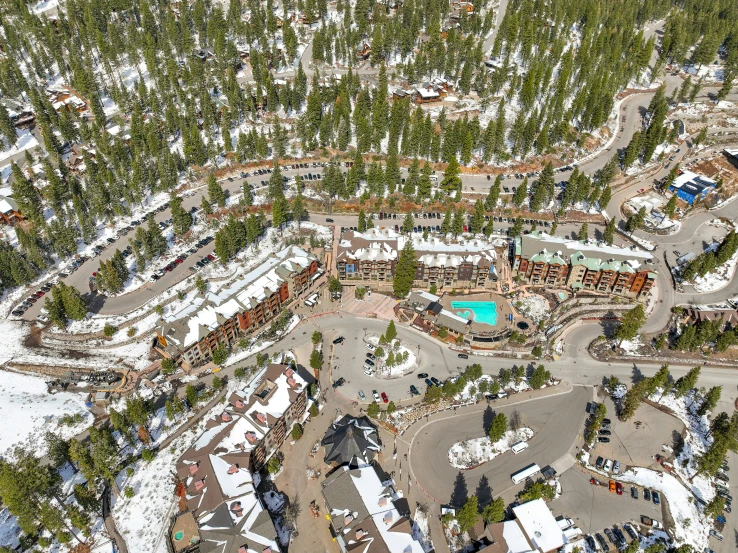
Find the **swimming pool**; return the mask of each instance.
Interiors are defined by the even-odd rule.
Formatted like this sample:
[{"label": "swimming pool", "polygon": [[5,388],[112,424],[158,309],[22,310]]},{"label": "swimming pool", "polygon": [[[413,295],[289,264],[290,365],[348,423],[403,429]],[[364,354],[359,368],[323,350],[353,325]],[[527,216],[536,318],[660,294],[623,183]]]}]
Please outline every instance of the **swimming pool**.
[{"label": "swimming pool", "polygon": [[475,321],[493,326],[497,324],[497,309],[495,301],[452,301],[451,306],[455,313],[457,315],[467,319],[471,319]]}]

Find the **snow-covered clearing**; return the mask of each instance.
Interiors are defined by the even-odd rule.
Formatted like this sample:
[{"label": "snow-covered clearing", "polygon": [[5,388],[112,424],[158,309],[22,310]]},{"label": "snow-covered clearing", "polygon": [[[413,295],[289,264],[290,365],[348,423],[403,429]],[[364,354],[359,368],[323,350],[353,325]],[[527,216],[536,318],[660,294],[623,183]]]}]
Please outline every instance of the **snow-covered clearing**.
[{"label": "snow-covered clearing", "polygon": [[547,300],[543,296],[532,294],[514,302],[514,304],[518,311],[537,324],[542,320],[548,317],[550,310]]},{"label": "snow-covered clearing", "polygon": [[[385,353],[383,358],[377,358],[376,372],[378,376],[389,378],[398,377],[403,375],[415,368],[418,362],[417,357],[410,349],[402,345],[398,339],[394,339],[392,344],[380,344]],[[369,343],[375,346],[380,346],[379,337],[373,335],[369,335],[366,340]],[[386,364],[391,354],[395,362],[390,365]],[[397,360],[400,360],[398,364]]]},{"label": "snow-covered clearing", "polygon": [[[38,377],[6,371],[0,380],[0,418],[4,422],[0,427],[0,446],[4,456],[12,456],[12,450],[17,446],[23,446],[40,458],[46,451],[44,436],[46,432],[50,431],[66,439],[73,437],[91,424],[92,416],[85,406],[85,394],[80,393],[62,392],[49,394],[44,380]],[[81,422],[70,425],[60,425],[61,418],[66,415],[73,417],[78,414],[82,417]]]},{"label": "snow-covered clearing", "polygon": [[34,148],[38,146],[38,142],[31,132],[28,130],[17,131],[18,136],[18,140],[13,147],[6,148],[0,152],[0,163],[26,150]]},{"label": "snow-covered clearing", "polygon": [[475,438],[454,444],[448,451],[449,462],[453,467],[461,469],[469,469],[480,465],[495,458],[499,455],[507,451],[515,444],[522,441],[526,441],[532,438],[534,434],[531,428],[524,427],[515,431],[510,430],[505,433],[501,439],[492,444],[489,437]]},{"label": "snow-covered clearing", "polygon": [[618,347],[630,355],[639,355],[639,349],[644,346],[640,334],[631,340],[623,340]]}]

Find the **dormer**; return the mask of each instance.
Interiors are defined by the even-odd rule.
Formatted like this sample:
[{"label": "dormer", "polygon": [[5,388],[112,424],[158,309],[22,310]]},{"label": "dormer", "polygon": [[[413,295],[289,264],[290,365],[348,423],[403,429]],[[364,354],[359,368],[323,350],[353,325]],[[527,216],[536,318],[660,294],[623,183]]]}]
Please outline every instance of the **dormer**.
[{"label": "dormer", "polygon": [[294,378],[290,377],[288,379],[287,377],[287,382],[290,387],[290,388],[294,389],[298,387],[298,385]]},{"label": "dormer", "polygon": [[393,519],[393,516],[391,511],[387,511],[384,516],[383,519],[384,523],[388,525],[392,523]]},{"label": "dormer", "polygon": [[221,415],[221,420],[224,422],[230,422],[233,420],[232,416],[228,413],[227,412],[223,412]]},{"label": "dormer", "polygon": [[266,425],[267,423],[266,415],[260,412],[256,412],[254,415],[255,417],[261,424]]},{"label": "dormer", "polygon": [[244,434],[246,438],[249,443],[253,444],[257,442],[257,436],[254,431],[249,431]]},{"label": "dormer", "polygon": [[354,517],[350,514],[346,514],[344,517],[344,526],[348,526],[354,519]]},{"label": "dormer", "polygon": [[381,507],[385,507],[388,503],[387,497],[386,496],[382,496],[379,498],[378,505]]},{"label": "dormer", "polygon": [[291,378],[294,374],[294,372],[292,368],[287,368],[285,372],[286,377]]},{"label": "dormer", "polygon": [[238,465],[234,464],[230,466],[227,472],[227,474],[231,475],[234,474],[238,473],[239,469]]},{"label": "dormer", "polygon": [[189,474],[192,475],[193,475],[198,471],[199,467],[199,462],[197,463],[191,464],[189,468]]},{"label": "dormer", "polygon": [[362,539],[364,536],[368,535],[368,532],[366,532],[361,529],[357,529],[355,535],[357,541]]},{"label": "dormer", "polygon": [[235,401],[235,407],[240,409],[244,407],[246,405],[240,399]]},{"label": "dormer", "polygon": [[238,553],[248,553],[246,547],[247,546],[240,546],[238,550]]},{"label": "dormer", "polygon": [[201,491],[205,486],[204,478],[200,480],[198,480],[195,484],[195,488],[197,491]]}]

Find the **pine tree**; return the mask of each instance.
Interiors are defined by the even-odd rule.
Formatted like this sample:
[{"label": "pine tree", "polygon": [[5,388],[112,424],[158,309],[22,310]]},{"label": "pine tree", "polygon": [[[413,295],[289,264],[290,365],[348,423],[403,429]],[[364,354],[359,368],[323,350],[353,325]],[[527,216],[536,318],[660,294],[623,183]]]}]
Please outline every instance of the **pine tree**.
[{"label": "pine tree", "polygon": [[[526,176],[520,186],[516,189],[513,195],[513,204],[520,208],[528,196],[527,188],[528,184],[528,179]],[[533,206],[531,206],[532,211],[537,211],[537,209],[533,209]]]},{"label": "pine tree", "polygon": [[448,234],[451,230],[452,216],[452,207],[448,207],[444,215],[444,219],[441,226],[441,233],[444,235]]},{"label": "pine tree", "polygon": [[459,176],[460,170],[458,160],[454,154],[450,159],[441,182],[441,188],[449,194],[455,193],[458,194],[462,191],[462,182]]},{"label": "pine tree", "polygon": [[407,233],[412,233],[415,223],[413,218],[412,213],[408,212],[403,222],[402,227],[402,232]]},{"label": "pine tree", "polygon": [[609,220],[603,233],[603,240],[606,244],[611,245],[613,244],[614,238],[615,227],[616,223],[614,218]]},{"label": "pine tree", "polygon": [[589,236],[588,235],[588,224],[589,223],[585,222],[581,225],[577,238],[580,241],[584,241],[588,240]]},{"label": "pine tree", "polygon": [[614,338],[618,340],[620,345],[624,340],[632,340],[637,336],[640,329],[646,321],[646,317],[645,310],[642,304],[637,304],[636,306],[622,315],[614,333]]},{"label": "pine tree", "polygon": [[666,216],[673,220],[676,212],[677,196],[676,194],[673,194],[666,204],[662,210]]},{"label": "pine tree", "polygon": [[171,211],[174,234],[179,236],[189,231],[192,224],[192,216],[190,212],[185,210],[182,206],[182,200],[176,193],[172,192],[169,202]]},{"label": "pine tree", "polygon": [[714,386],[709,389],[705,395],[701,404],[698,411],[699,415],[706,415],[710,412],[714,410],[720,400],[722,390],[722,386]]},{"label": "pine tree", "polygon": [[207,180],[207,184],[208,198],[211,204],[216,203],[220,208],[225,206],[226,197],[223,189],[219,183],[218,183],[214,173],[210,173]]},{"label": "pine tree", "polygon": [[508,428],[508,423],[506,415],[502,412],[495,414],[490,424],[488,435],[490,440],[493,444],[502,439]]},{"label": "pine tree", "polygon": [[687,374],[676,381],[674,388],[674,392],[677,397],[683,397],[696,388],[702,366],[698,366],[691,369]]},{"label": "pine tree", "polygon": [[490,191],[485,201],[485,209],[488,211],[492,211],[496,208],[501,190],[501,176],[498,174]]},{"label": "pine tree", "polygon": [[511,237],[515,237],[520,236],[522,232],[523,222],[522,218],[518,216],[515,220],[513,225],[510,229],[509,234]]},{"label": "pine tree", "polygon": [[457,236],[464,232],[464,223],[466,219],[466,214],[461,210],[463,209],[458,209],[455,213],[453,220],[452,227],[452,232]]},{"label": "pine tree", "polygon": [[365,213],[363,209],[360,209],[358,219],[358,223],[357,228],[358,232],[362,233],[365,232],[366,228],[367,228],[366,223],[366,217]]},{"label": "pine tree", "polygon": [[298,230],[300,229],[302,219],[307,215],[307,210],[306,206],[305,201],[301,193],[298,192],[292,200],[292,204],[291,206],[293,219],[297,222]]},{"label": "pine tree", "polygon": [[484,205],[481,200],[477,200],[475,204],[474,214],[472,216],[470,232],[474,234],[481,232],[485,221],[485,210]]},{"label": "pine tree", "polygon": [[401,297],[405,297],[410,291],[414,282],[417,265],[417,261],[412,242],[408,240],[401,251],[395,270],[393,282],[393,289],[396,296]]},{"label": "pine tree", "polygon": [[14,147],[18,140],[18,136],[14,125],[5,106],[0,103],[0,134],[5,137],[10,147]]}]

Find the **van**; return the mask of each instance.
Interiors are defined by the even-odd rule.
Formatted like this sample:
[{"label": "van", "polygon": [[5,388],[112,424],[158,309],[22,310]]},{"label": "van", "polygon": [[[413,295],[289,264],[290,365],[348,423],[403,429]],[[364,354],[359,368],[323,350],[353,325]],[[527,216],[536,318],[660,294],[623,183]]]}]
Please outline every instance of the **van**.
[{"label": "van", "polygon": [[523,451],[529,447],[528,443],[524,441],[520,441],[511,447],[511,451],[515,454],[517,454]]}]

